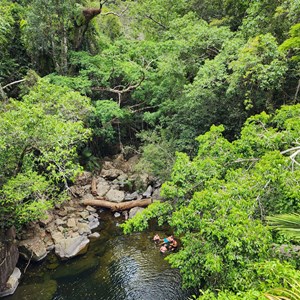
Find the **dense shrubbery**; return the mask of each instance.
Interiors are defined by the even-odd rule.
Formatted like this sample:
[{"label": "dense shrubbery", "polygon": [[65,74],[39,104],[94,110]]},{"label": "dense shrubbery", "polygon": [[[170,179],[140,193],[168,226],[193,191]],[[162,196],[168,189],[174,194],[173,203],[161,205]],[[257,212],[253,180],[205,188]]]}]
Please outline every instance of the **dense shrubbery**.
[{"label": "dense shrubbery", "polygon": [[[81,169],[80,162],[90,169],[98,166],[98,159],[112,149],[124,150],[128,146],[140,152],[142,156],[140,167],[165,181],[162,189],[167,202],[154,204],[141,215],[130,221],[124,227],[126,232],[144,229],[151,218],[158,218],[159,223],[167,222],[182,239],[183,246],[179,252],[168,257],[170,263],[181,270],[185,286],[203,287],[203,299],[261,299],[263,293],[274,287],[291,287],[283,278],[297,279],[299,275],[292,266],[278,259],[270,249],[284,238],[271,233],[264,222],[267,215],[298,212],[299,206],[299,153],[300,111],[299,104],[299,29],[300,5],[298,0],[260,1],[205,0],[145,1],[107,1],[99,10],[99,2],[69,0],[65,1],[5,0],[0,3],[0,160],[0,209],[1,225],[22,224],[40,217],[46,209],[65,198],[69,183]],[[34,71],[44,78],[38,79]]]}]

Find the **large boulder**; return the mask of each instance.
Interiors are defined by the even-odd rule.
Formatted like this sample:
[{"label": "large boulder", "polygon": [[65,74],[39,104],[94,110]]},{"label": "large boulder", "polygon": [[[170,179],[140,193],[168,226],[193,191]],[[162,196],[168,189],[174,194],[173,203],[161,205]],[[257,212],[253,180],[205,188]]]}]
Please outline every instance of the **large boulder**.
[{"label": "large boulder", "polygon": [[129,219],[133,218],[135,215],[143,211],[145,209],[141,207],[135,207],[131,209],[130,208],[129,215]]},{"label": "large boulder", "polygon": [[162,200],[162,196],[160,195],[161,191],[161,188],[158,188],[154,189],[154,190],[152,194],[152,199],[155,200]]},{"label": "large boulder", "polygon": [[138,199],[139,195],[136,191],[132,193],[128,193],[125,195],[125,199],[123,200],[127,201],[130,201]]},{"label": "large boulder", "polygon": [[124,201],[125,195],[124,191],[120,191],[115,189],[110,189],[106,195],[107,200],[110,201],[119,203],[123,201]]},{"label": "large boulder", "polygon": [[97,214],[93,214],[89,216],[88,219],[89,224],[88,225],[91,230],[97,228],[100,224],[98,217],[98,215]]},{"label": "large boulder", "polygon": [[102,169],[100,175],[105,178],[109,180],[113,180],[120,176],[120,175],[124,174],[123,171],[118,169],[113,168],[111,169]]},{"label": "large boulder", "polygon": [[0,293],[0,297],[2,297],[13,294],[15,291],[19,283],[19,280],[21,276],[21,271],[17,268],[16,267],[6,283],[5,287]]},{"label": "large boulder", "polygon": [[109,191],[110,187],[110,185],[104,178],[100,177],[97,180],[97,195],[100,197],[106,196],[104,195]]},{"label": "large boulder", "polygon": [[21,256],[27,260],[39,261],[46,257],[47,253],[46,245],[44,243],[41,237],[37,237],[30,239],[21,241],[19,245],[19,251]]},{"label": "large boulder", "polygon": [[146,190],[143,194],[143,197],[146,198],[150,198],[152,194],[153,190],[152,186],[150,185],[149,185]]},{"label": "large boulder", "polygon": [[61,240],[56,244],[55,245],[55,253],[62,259],[66,259],[82,254],[86,251],[89,240],[86,236],[77,236],[79,237],[70,238],[66,238]]}]

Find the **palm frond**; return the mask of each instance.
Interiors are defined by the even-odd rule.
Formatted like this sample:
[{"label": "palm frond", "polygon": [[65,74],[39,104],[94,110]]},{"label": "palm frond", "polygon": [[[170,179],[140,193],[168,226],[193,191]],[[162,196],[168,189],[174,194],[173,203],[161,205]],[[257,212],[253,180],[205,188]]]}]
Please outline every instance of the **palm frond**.
[{"label": "palm frond", "polygon": [[298,214],[283,214],[281,215],[274,216],[270,217],[267,217],[268,223],[270,225],[274,227],[274,229],[284,232],[297,239],[300,239],[300,215]]}]

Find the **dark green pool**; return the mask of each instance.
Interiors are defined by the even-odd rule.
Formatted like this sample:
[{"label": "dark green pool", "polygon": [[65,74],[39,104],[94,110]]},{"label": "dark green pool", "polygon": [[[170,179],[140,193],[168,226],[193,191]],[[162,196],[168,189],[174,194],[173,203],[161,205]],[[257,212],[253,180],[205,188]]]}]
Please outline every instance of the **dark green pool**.
[{"label": "dark green pool", "polygon": [[[159,299],[168,300],[181,300],[188,299],[188,292],[181,289],[180,276],[176,270],[170,268],[163,255],[159,253],[159,248],[151,240],[155,232],[151,231],[124,236],[117,223],[120,219],[116,219],[107,212],[101,212],[100,238],[90,243],[88,252],[84,255],[65,262],[58,261],[54,255],[48,256],[46,260],[41,263],[30,265],[15,294],[4,299],[7,300],[103,300],[132,300],[136,299],[153,300]],[[24,266],[20,266],[21,270],[24,271]]]}]

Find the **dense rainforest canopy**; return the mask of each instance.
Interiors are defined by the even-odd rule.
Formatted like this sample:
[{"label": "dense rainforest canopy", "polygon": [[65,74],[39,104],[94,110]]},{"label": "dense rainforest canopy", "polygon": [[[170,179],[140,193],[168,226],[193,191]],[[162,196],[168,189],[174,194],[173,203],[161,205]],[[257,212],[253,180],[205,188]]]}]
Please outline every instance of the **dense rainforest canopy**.
[{"label": "dense rainforest canopy", "polygon": [[181,271],[184,286],[200,290],[199,299],[300,299],[299,292],[300,281],[299,256],[294,250],[298,240],[293,236],[272,230],[267,221],[269,216],[298,213],[300,202],[300,92],[300,0],[225,0],[221,1],[211,0],[108,0],[104,1],[72,0],[1,0],[0,7],[0,224],[3,229],[13,225],[17,227],[43,217],[45,210],[68,198],[69,186],[79,172],[84,169],[93,171],[100,167],[102,157],[122,152],[126,156],[136,152],[141,155],[140,166],[164,182],[162,191],[165,201],[154,203],[141,213],[123,225],[125,233],[147,228],[149,220],[156,219],[160,225],[166,222],[181,240],[180,250],[167,257],[171,265]]}]

